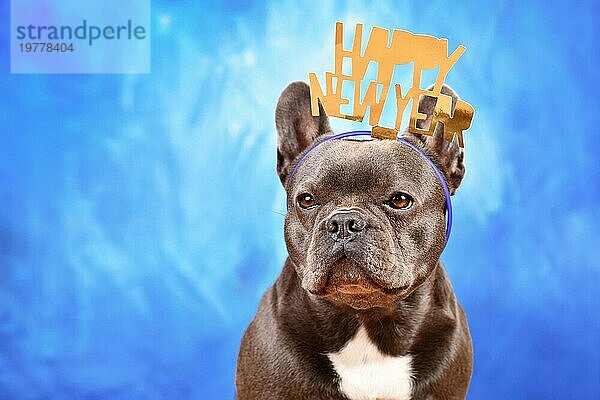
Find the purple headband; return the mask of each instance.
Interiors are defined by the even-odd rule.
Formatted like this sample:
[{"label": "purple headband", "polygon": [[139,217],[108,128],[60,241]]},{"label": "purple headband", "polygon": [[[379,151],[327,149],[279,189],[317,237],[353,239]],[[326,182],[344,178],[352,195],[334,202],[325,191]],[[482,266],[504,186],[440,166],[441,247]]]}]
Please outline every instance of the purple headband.
[{"label": "purple headband", "polygon": [[[447,245],[450,236],[452,224],[452,205],[448,187],[442,174],[437,167],[424,152],[409,142],[401,138],[397,138],[397,141],[403,143],[411,148],[424,158],[434,171],[439,179],[444,190],[446,202],[446,233],[445,237]],[[328,137],[321,141],[316,143],[307,150],[297,162],[294,167],[287,180],[290,183],[293,177],[300,165],[307,157],[310,153],[323,143],[344,138],[358,136],[367,136],[371,137],[371,131],[352,131]]]}]

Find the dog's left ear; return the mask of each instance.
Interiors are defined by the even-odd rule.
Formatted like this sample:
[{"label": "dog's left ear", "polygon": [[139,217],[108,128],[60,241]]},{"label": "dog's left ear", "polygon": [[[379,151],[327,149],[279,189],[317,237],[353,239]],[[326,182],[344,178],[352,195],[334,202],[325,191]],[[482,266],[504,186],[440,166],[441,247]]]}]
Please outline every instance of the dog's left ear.
[{"label": "dog's left ear", "polygon": [[[454,194],[456,190],[459,186],[465,174],[464,155],[463,149],[459,147],[456,137],[452,142],[443,139],[443,126],[438,124],[432,137],[431,136],[406,132],[402,136],[403,138],[420,147],[431,157],[441,170],[445,177],[450,194]],[[427,115],[427,119],[417,121],[417,128],[422,129],[429,129],[437,99],[436,97],[428,96],[423,96],[419,103],[419,112]],[[457,93],[450,87],[444,84],[442,88],[441,92],[452,97],[452,111],[453,113],[459,97]],[[427,90],[433,90],[432,86]]]},{"label": "dog's left ear", "polygon": [[281,181],[284,186],[298,156],[310,147],[318,136],[332,133],[328,119],[319,101],[319,116],[312,116],[311,109],[310,89],[306,83],[298,81],[292,83],[285,88],[280,97],[276,109],[275,118],[277,133],[277,172]]}]

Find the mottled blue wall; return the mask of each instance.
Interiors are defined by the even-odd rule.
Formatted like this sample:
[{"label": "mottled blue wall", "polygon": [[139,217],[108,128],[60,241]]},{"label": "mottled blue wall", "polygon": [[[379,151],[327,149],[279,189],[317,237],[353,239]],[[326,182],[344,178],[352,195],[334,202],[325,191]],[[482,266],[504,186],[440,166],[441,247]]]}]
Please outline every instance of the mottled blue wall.
[{"label": "mottled blue wall", "polygon": [[[0,52],[0,399],[232,399],[236,352],[243,330],[252,317],[262,292],[275,278],[286,254],[282,238],[284,195],[274,171],[274,107],[280,91],[292,80],[307,79],[307,72],[331,69],[334,21],[359,22],[449,38],[451,48],[463,43],[468,49],[447,79],[476,109],[476,118],[466,136],[467,177],[455,197],[454,234],[443,256],[458,295],[468,314],[475,348],[475,369],[469,399],[600,399],[600,264],[598,260],[600,212],[598,94],[593,92],[600,80],[598,2],[413,2],[313,2],[229,3],[153,0],[152,71],[151,75],[9,75],[8,1],[1,0]],[[335,121],[337,131],[350,127]]]}]

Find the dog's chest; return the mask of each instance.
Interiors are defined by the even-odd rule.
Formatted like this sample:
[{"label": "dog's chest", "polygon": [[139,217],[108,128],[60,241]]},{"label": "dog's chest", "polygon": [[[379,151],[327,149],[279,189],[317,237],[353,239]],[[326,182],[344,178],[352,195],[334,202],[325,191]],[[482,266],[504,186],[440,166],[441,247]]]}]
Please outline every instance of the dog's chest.
[{"label": "dog's chest", "polygon": [[351,400],[409,400],[411,396],[411,356],[394,357],[382,354],[369,338],[365,329],[361,326],[356,334],[339,352],[329,353],[328,357],[340,379],[339,388]]}]

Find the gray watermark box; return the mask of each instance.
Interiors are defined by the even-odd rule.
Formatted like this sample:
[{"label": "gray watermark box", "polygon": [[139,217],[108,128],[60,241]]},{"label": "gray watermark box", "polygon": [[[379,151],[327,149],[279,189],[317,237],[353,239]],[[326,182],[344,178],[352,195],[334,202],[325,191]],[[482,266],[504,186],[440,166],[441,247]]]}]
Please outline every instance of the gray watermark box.
[{"label": "gray watermark box", "polygon": [[150,0],[11,0],[11,73],[150,73],[151,36],[150,25],[151,19]]}]

